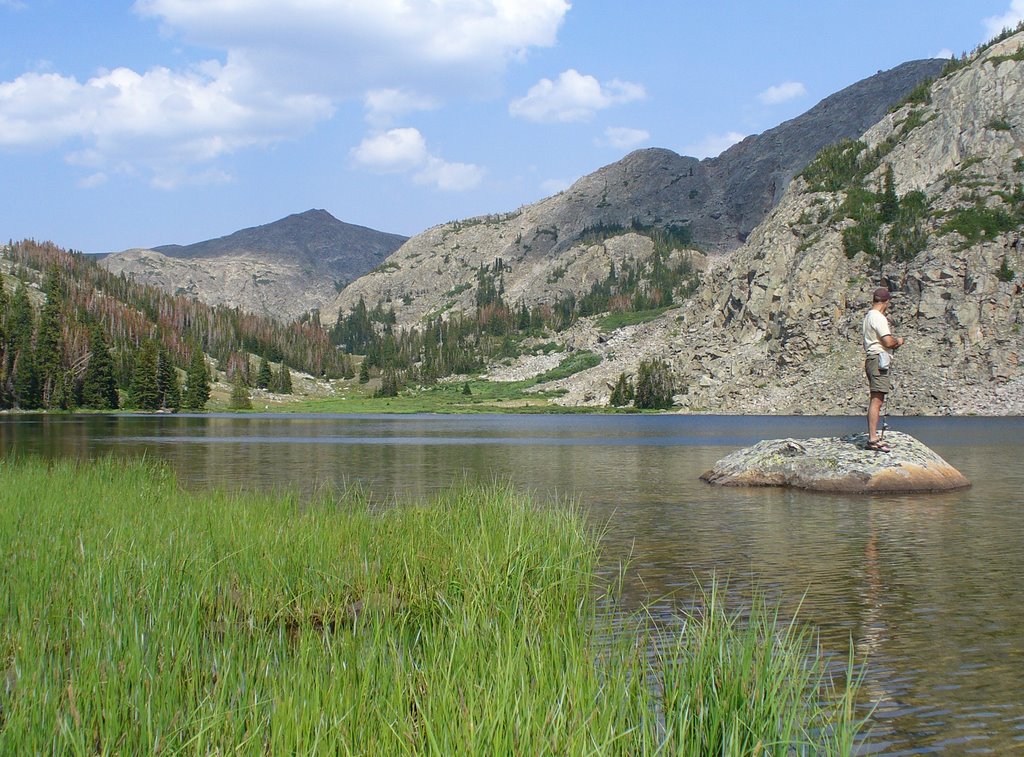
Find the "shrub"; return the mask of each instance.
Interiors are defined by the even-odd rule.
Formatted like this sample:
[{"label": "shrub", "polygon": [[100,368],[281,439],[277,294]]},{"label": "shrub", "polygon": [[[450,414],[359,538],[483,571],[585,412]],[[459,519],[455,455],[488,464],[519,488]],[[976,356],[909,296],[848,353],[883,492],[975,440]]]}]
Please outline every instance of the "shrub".
[{"label": "shrub", "polygon": [[1002,263],[996,274],[997,278],[1002,282],[1009,282],[1013,280],[1015,276],[1015,272],[1009,266],[1007,258],[1004,256]]},{"label": "shrub", "polygon": [[983,237],[991,237],[995,235],[1015,228],[1014,218],[1004,210],[997,208],[990,208],[982,206],[976,206],[959,211],[943,224],[942,231],[946,233],[956,232],[963,236],[968,245],[978,243]]},{"label": "shrub", "polygon": [[674,386],[669,366],[665,361],[656,359],[651,361],[643,360],[639,366],[634,401],[634,405],[640,409],[663,409],[671,407],[673,403]]},{"label": "shrub", "polygon": [[846,140],[822,149],[814,159],[801,174],[813,191],[839,191],[849,187],[860,171],[858,156],[866,147],[865,143],[858,141]]}]

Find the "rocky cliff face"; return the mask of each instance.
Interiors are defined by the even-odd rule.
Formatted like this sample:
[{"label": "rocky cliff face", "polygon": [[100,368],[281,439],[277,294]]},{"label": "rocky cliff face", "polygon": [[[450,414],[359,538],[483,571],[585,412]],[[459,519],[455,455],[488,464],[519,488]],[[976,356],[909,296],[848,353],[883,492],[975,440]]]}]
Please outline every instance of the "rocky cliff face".
[{"label": "rocky cliff face", "polygon": [[[863,147],[856,156],[864,176],[831,190],[802,177],[795,180],[778,206],[729,259],[708,273],[697,297],[656,321],[602,337],[588,324],[580,324],[570,336],[571,346],[596,350],[606,358],[599,367],[566,380],[564,403],[600,404],[608,400],[608,383],[622,371],[632,372],[642,357],[668,358],[680,380],[680,405],[693,411],[799,413],[862,413],[866,404],[859,327],[873,288],[883,283],[896,293],[890,310],[895,332],[908,340],[895,361],[897,384],[889,403],[897,413],[1024,413],[1024,296],[1024,156],[1024,33],[986,49],[973,63],[936,81],[930,91],[885,116],[862,136]],[[885,216],[885,188],[889,171],[900,212]],[[868,252],[846,253],[865,228],[872,232]],[[900,248],[895,230],[901,223],[918,245]]]},{"label": "rocky cliff face", "polygon": [[857,137],[925,78],[937,76],[945,62],[928,60],[911,62],[861,81],[830,97],[801,116],[734,146],[717,158],[701,161],[663,149],[640,150],[579,180],[565,192],[511,213],[471,219],[435,227],[409,240],[377,271],[348,286],[326,312],[327,318],[351,309],[362,297],[371,308],[379,302],[394,307],[400,323],[417,323],[424,315],[451,309],[472,310],[476,270],[501,258],[507,301],[530,306],[584,293],[609,271],[610,262],[650,256],[653,247],[640,235],[618,237],[605,243],[588,243],[594,229],[617,227],[688,227],[695,246],[710,255],[733,251],[778,201],[791,180],[821,148],[840,139]]},{"label": "rocky cliff face", "polygon": [[227,236],[186,246],[170,245],[147,250],[136,249],[105,256],[103,264],[115,273],[125,272],[140,281],[176,294],[192,296],[213,305],[221,304],[284,320],[292,320],[314,309],[319,309],[333,301],[339,288],[372,270],[403,243],[407,238],[341,222],[323,210],[310,210],[272,223],[239,231]]}]

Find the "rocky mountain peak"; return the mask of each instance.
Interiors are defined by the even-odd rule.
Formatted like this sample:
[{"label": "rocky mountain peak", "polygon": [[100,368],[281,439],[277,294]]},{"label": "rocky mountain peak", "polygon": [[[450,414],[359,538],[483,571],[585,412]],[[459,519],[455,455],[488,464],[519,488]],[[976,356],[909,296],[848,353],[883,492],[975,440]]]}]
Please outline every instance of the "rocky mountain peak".
[{"label": "rocky mountain peak", "polygon": [[865,406],[860,323],[874,287],[885,284],[895,293],[890,313],[895,332],[908,340],[896,359],[897,384],[889,404],[896,413],[1021,413],[1024,407],[1024,155],[1024,36],[1021,32],[981,52],[971,62],[954,62],[932,85],[919,87],[860,137],[823,150],[791,184],[782,199],[734,254],[706,276],[697,296],[660,319],[599,339],[583,324],[571,338],[575,346],[594,350],[606,358],[601,365],[564,383],[567,403],[607,401],[609,383],[621,372],[632,373],[641,357],[667,358],[674,368],[683,407],[702,411],[860,414]]},{"label": "rocky mountain peak", "polygon": [[407,238],[340,221],[325,210],[313,209],[266,224],[244,229],[225,236],[188,245],[166,245],[148,249],[130,250],[105,256],[103,263],[109,270],[128,273],[138,280],[174,293],[195,297],[211,304],[223,304],[251,312],[285,320],[291,320],[330,304],[341,287],[376,267]]},{"label": "rocky mountain peak", "polygon": [[[395,308],[399,323],[412,324],[431,313],[472,309],[476,272],[500,258],[508,300],[530,306],[585,294],[616,260],[648,258],[654,247],[644,234],[656,229],[685,230],[685,237],[702,253],[714,255],[733,251],[780,197],[790,181],[822,147],[840,138],[855,138],[925,78],[939,74],[945,61],[916,61],[870,77],[830,97],[803,115],[747,140],[715,159],[699,160],[659,148],[639,150],[578,180],[564,192],[510,213],[468,219],[436,227],[410,239],[376,271],[348,286],[324,315],[350,311],[361,298],[371,307],[380,304]],[[610,231],[618,229],[624,237],[612,242]]]}]

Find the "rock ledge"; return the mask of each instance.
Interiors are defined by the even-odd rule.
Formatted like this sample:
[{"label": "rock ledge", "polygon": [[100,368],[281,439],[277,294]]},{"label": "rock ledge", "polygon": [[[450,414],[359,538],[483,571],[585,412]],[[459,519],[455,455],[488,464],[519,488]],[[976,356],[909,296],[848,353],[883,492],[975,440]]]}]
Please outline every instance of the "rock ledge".
[{"label": "rock ledge", "polygon": [[842,437],[768,440],[730,454],[701,476],[701,480],[710,484],[726,486],[779,486],[826,492],[847,493],[892,493],[945,491],[969,487],[970,483],[961,473],[920,441],[905,433],[889,432],[884,437],[891,450],[890,454],[865,449],[867,435],[862,433]]}]

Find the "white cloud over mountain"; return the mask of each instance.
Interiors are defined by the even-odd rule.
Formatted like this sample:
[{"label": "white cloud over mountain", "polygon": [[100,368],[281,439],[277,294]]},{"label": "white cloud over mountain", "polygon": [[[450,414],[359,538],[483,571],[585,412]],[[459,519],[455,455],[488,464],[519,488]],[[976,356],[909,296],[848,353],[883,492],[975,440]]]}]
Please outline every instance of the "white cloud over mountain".
[{"label": "white cloud over mountain", "polygon": [[1009,7],[1006,12],[1000,15],[985,18],[982,22],[985,29],[985,37],[983,41],[986,41],[997,35],[1005,29],[1011,29],[1024,20],[1024,0],[1012,0]]},{"label": "white cloud over mountain", "polygon": [[730,147],[744,139],[746,135],[733,131],[720,134],[709,134],[698,142],[689,145],[683,148],[682,154],[702,159],[717,156]]},{"label": "white cloud over mountain", "polygon": [[803,83],[794,81],[788,81],[777,85],[772,86],[761,92],[758,96],[759,101],[767,105],[773,105],[781,103],[807,95],[807,89]]},{"label": "white cloud over mountain", "polygon": [[355,163],[367,170],[379,173],[409,173],[416,183],[433,186],[445,191],[463,191],[478,186],[483,177],[483,169],[471,164],[446,161],[429,153],[425,138],[416,128],[404,127],[366,137],[350,154]]},{"label": "white cloud over mountain", "polygon": [[[203,166],[223,155],[295,137],[335,115],[341,100],[362,98],[370,125],[383,129],[405,114],[438,107],[443,100],[474,94],[493,83],[509,62],[520,58],[531,47],[552,45],[569,6],[567,0],[434,0],[430,3],[396,0],[137,0],[133,8],[140,16],[157,18],[167,36],[224,53],[222,58],[189,65],[178,70],[159,66],[143,72],[122,67],[100,72],[84,81],[57,73],[27,73],[0,84],[0,148],[34,148],[70,145],[69,161],[92,170],[82,186],[98,185],[110,172],[147,174],[155,186],[174,186],[209,175],[224,176]],[[467,164],[434,163],[425,148],[420,167],[438,188],[465,187],[480,170]],[[357,148],[358,152],[380,146],[372,136]]]},{"label": "white cloud over mountain", "polygon": [[590,120],[599,111],[613,106],[644,99],[646,95],[644,87],[638,84],[616,80],[602,83],[592,76],[579,73],[574,69],[568,69],[560,74],[556,80],[544,78],[530,88],[525,96],[512,101],[509,106],[509,112],[514,116],[541,123],[584,121]]},{"label": "white cloud over mountain", "polygon": [[608,146],[619,149],[629,149],[637,146],[649,140],[650,136],[649,132],[645,130],[625,127],[609,127],[605,129],[603,139],[598,140],[599,144]]}]

